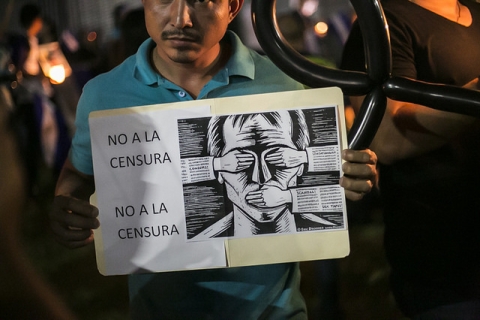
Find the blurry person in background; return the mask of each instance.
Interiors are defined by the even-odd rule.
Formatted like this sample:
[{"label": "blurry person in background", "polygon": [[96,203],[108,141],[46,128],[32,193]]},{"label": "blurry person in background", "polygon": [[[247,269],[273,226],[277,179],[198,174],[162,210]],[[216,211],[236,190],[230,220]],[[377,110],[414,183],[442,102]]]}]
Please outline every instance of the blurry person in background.
[{"label": "blurry person in background", "polygon": [[112,13],[113,23],[113,27],[112,32],[108,35],[106,40],[103,45],[100,46],[104,49],[99,52],[100,58],[97,66],[96,67],[95,73],[98,74],[106,72],[110,70],[122,62],[124,58],[121,48],[121,25],[124,18],[129,10],[129,6],[125,3],[120,3],[114,7]]},{"label": "blurry person in background", "polygon": [[149,37],[145,25],[145,17],[143,7],[129,10],[123,14],[121,21],[119,21],[119,37],[107,45],[106,57],[106,61],[104,61],[104,66],[100,67],[108,71],[120,64],[128,57],[136,53],[140,45]]},{"label": "blurry person in background", "polygon": [[[386,112],[370,148],[378,154],[380,175],[379,188],[384,211],[386,256],[391,266],[391,287],[399,307],[407,316],[417,319],[480,319],[480,202],[478,182],[480,178],[480,127],[477,119],[459,114],[440,111],[420,105],[388,99]],[[480,71],[480,4],[470,0],[384,0],[382,4],[389,27],[393,66],[392,75],[426,82],[453,85],[479,91],[478,78]],[[360,28],[356,23],[344,48],[342,69],[365,71],[365,64],[363,42]],[[351,97],[352,104],[358,112],[363,97]]]},{"label": "blurry person in background", "polygon": [[[17,96],[16,106],[24,116],[24,121],[29,138],[29,143],[34,151],[40,149],[40,156],[31,154],[33,168],[32,173],[44,166],[50,170],[56,175],[65,159],[70,144],[70,140],[63,116],[55,101],[55,91],[49,79],[43,73],[39,61],[40,48],[37,35],[41,32],[43,25],[43,19],[40,7],[35,4],[26,4],[21,8],[19,19],[25,34],[13,34],[8,37],[11,54],[11,59],[17,70],[21,72],[18,81],[25,90],[21,96]],[[33,173],[32,181],[36,180],[36,173]]]},{"label": "blurry person in background", "polygon": [[112,69],[124,61],[128,57],[136,53],[141,43],[149,37],[145,25],[145,17],[143,7],[131,9],[123,6],[122,15],[118,17],[118,21],[116,21],[117,28],[116,37],[109,40],[106,44],[106,48],[98,68],[98,73],[106,72]]},{"label": "blurry person in background", "polygon": [[22,27],[25,31],[28,42],[28,49],[26,53],[26,58],[21,67],[22,70],[26,75],[33,76],[39,75],[41,71],[39,63],[39,41],[37,36],[41,32],[43,25],[43,20],[40,9],[37,5],[32,4],[28,4],[21,7],[20,18],[20,23]]},{"label": "blurry person in background", "polygon": [[143,7],[133,9],[127,12],[124,17],[120,24],[120,40],[121,42],[123,58],[121,62],[128,57],[136,53],[141,44],[149,37],[147,30],[145,26],[145,16]]},{"label": "blurry person in background", "polygon": [[25,172],[22,165],[25,159],[20,156],[20,138],[14,133],[20,127],[12,121],[12,114],[13,110],[11,104],[12,98],[0,83],[0,130],[0,144],[2,148],[0,155],[0,283],[2,284],[0,292],[0,319],[53,319],[64,320],[75,319],[75,317],[68,309],[60,298],[36,270],[26,254],[20,230],[22,215],[25,211],[25,205],[27,197],[27,186]]},{"label": "blurry person in background", "polygon": [[126,14],[130,9],[128,4],[126,3],[120,3],[115,6],[112,12],[113,24],[113,29],[107,41],[114,41],[120,39],[121,35],[121,24]]},{"label": "blurry person in background", "polygon": [[[43,92],[42,77],[38,60],[38,39],[36,36],[41,30],[43,22],[39,8],[35,5],[28,4],[21,8],[19,20],[24,32],[20,34],[14,33],[5,35],[5,48],[9,54],[8,60],[14,65],[15,69],[14,73],[19,74],[16,90],[11,92],[12,104],[14,117],[18,119],[19,129],[21,132],[22,146],[28,146],[24,152],[26,171],[26,181],[28,193],[32,195],[38,192],[37,184],[38,180],[40,165],[43,161],[42,148],[40,136],[40,129],[42,110],[42,100]],[[7,71],[7,65],[2,63],[2,71]],[[30,42],[32,42],[34,48],[32,51]],[[39,91],[41,94],[34,93]]]}]

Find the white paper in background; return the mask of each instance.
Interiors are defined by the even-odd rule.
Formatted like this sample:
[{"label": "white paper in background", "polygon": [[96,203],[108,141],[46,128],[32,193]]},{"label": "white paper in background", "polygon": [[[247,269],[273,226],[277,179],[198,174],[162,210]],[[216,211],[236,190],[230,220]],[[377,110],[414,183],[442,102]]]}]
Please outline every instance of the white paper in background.
[{"label": "white paper in background", "polygon": [[210,115],[210,105],[186,109],[161,110],[137,113],[128,112],[113,116],[90,118],[93,159],[95,166],[95,181],[101,227],[101,237],[96,245],[97,249],[105,259],[99,266],[100,272],[104,274],[124,274],[140,272],[221,267],[226,266],[224,240],[193,243],[186,243],[186,232],[177,123],[177,119]]}]

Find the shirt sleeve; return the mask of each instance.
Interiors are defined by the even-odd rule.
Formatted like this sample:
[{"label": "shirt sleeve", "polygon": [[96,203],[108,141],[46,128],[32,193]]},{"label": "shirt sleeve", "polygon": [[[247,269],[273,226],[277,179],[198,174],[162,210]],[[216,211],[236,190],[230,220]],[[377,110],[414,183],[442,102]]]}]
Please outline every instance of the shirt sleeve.
[{"label": "shirt sleeve", "polygon": [[[408,27],[408,23],[403,22],[400,18],[395,16],[392,12],[387,11],[385,12],[389,27],[389,31],[392,54],[392,75],[397,76],[406,77],[416,79],[417,75],[414,56],[413,45],[413,34],[411,28]],[[345,70],[366,72],[366,64],[364,43],[361,30],[357,21],[353,25],[346,43],[343,50],[340,68]]]},{"label": "shirt sleeve", "polygon": [[88,118],[95,104],[93,97],[89,93],[87,84],[80,98],[77,108],[75,123],[76,130],[73,138],[69,157],[74,167],[81,172],[88,175],[93,175],[93,166],[90,133]]},{"label": "shirt sleeve", "polygon": [[414,43],[414,34],[412,28],[409,28],[408,23],[404,22],[392,13],[387,11],[386,16],[389,27],[391,48],[392,52],[392,75],[397,76],[417,79],[417,71],[415,62]]}]

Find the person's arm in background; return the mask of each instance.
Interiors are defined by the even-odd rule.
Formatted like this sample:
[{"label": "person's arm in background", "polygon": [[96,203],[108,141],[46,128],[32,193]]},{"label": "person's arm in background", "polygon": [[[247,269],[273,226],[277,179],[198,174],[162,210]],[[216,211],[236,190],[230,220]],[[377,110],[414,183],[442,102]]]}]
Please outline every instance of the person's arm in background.
[{"label": "person's arm in background", "polygon": [[[370,147],[377,154],[379,161],[385,164],[390,164],[400,160],[423,154],[438,148],[469,128],[476,120],[476,118],[455,113],[441,111],[420,105],[387,99],[387,105],[384,117],[379,127],[376,135]],[[364,97],[350,97],[352,106],[357,113],[359,110]],[[471,89],[478,89],[478,77],[464,87]]]},{"label": "person's arm in background", "polygon": [[87,245],[93,241],[93,229],[99,228],[98,213],[98,209],[89,203],[89,199],[94,191],[94,183],[93,176],[83,174],[74,167],[68,158],[62,170],[57,183],[53,205],[50,215],[50,222],[52,230],[58,242],[69,248],[77,248]]},{"label": "person's arm in background", "polygon": [[[455,113],[436,110],[425,106],[387,99],[387,105],[384,117],[370,148],[377,154],[379,162],[386,164],[390,164],[400,160],[416,156],[433,150],[445,144],[453,138],[465,131],[475,122],[475,118]],[[415,64],[415,53],[409,44],[413,42],[411,35],[401,24],[389,16],[389,29],[392,43],[393,75],[417,79],[417,72]],[[364,71],[365,61],[362,34],[357,23],[353,28],[344,49],[342,69]],[[364,96],[351,96],[350,100],[355,113],[359,112]],[[470,89],[478,89],[478,77],[469,82],[464,87]]]}]

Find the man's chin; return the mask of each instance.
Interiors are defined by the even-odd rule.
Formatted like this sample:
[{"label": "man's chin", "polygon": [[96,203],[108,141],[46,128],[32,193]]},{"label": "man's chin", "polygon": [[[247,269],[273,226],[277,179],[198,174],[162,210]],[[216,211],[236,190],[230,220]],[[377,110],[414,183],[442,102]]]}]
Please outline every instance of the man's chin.
[{"label": "man's chin", "polygon": [[168,52],[167,53],[169,60],[176,63],[185,64],[194,63],[197,58],[195,52],[192,48],[188,47],[177,47],[179,48],[174,48],[172,49]]}]

